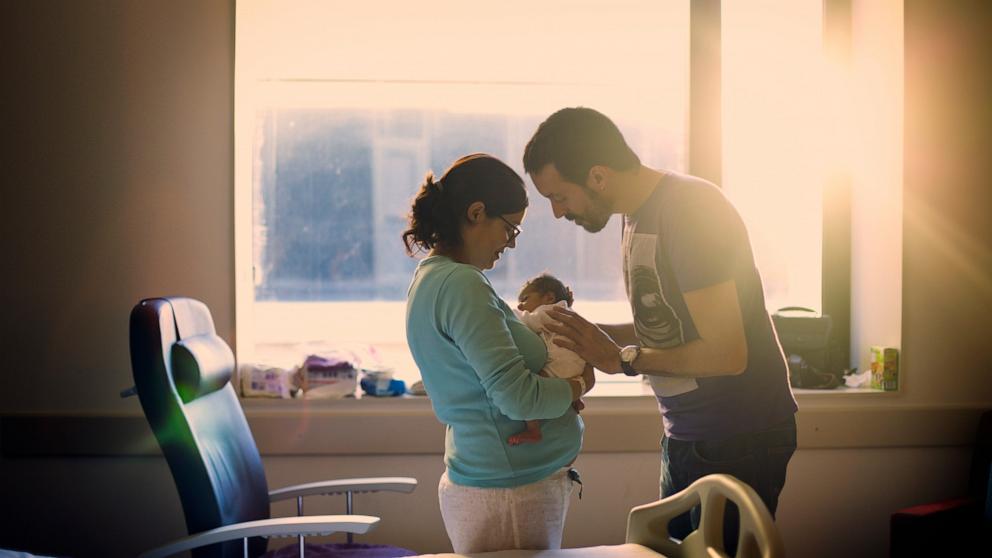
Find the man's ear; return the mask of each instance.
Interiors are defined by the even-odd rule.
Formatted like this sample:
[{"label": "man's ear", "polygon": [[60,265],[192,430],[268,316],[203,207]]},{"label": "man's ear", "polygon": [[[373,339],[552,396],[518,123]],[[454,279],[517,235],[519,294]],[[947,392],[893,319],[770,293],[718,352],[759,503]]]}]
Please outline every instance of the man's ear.
[{"label": "man's ear", "polygon": [[484,203],[480,201],[476,201],[469,205],[466,211],[466,219],[471,224],[475,224],[481,222],[486,216],[486,212]]},{"label": "man's ear", "polygon": [[604,191],[608,184],[609,180],[612,175],[612,169],[603,165],[597,165],[590,168],[587,177],[586,186],[598,192]]}]

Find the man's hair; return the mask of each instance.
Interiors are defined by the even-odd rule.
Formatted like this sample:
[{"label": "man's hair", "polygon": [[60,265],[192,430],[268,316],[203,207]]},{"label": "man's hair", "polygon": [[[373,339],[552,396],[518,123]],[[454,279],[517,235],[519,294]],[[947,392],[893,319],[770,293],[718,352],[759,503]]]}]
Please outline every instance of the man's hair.
[{"label": "man's hair", "polygon": [[580,185],[585,185],[589,171],[593,166],[602,165],[621,171],[634,169],[640,166],[640,159],[627,144],[620,130],[608,117],[590,108],[576,107],[561,109],[550,116],[540,125],[526,146],[523,158],[525,173],[532,175],[538,172],[548,164],[553,164],[564,179]]}]

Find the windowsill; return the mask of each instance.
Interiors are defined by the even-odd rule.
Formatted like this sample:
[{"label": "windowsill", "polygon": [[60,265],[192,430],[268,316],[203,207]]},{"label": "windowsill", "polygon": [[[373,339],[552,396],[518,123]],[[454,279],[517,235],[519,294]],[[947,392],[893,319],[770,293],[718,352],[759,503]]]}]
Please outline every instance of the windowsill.
[{"label": "windowsill", "polygon": [[[370,409],[389,407],[390,403],[397,403],[401,405],[414,405],[408,401],[430,401],[426,396],[406,395],[399,397],[377,397],[359,394],[355,397],[332,399],[281,399],[258,397],[241,398],[244,408],[280,408],[285,407],[274,402],[285,402],[289,408],[298,408],[299,404],[319,405],[323,404],[332,405],[341,404],[347,406],[357,404],[357,408]],[[649,384],[641,381],[612,381],[599,374],[595,386],[583,399],[635,398],[644,397],[654,400],[654,394]],[[823,396],[827,397],[879,395],[886,396],[898,395],[899,391],[888,391],[866,388],[851,388],[844,385],[830,390],[793,388],[793,392],[798,400]],[[359,401],[367,403],[367,405],[352,403]]]},{"label": "windowsill", "polygon": [[850,395],[865,395],[872,394],[877,395],[894,394],[898,394],[898,391],[887,391],[878,389],[866,388],[855,388],[844,386],[840,386],[833,389],[811,389],[793,388],[793,393],[797,396],[806,396],[811,395],[816,396],[823,395],[827,396]]},{"label": "windowsill", "polygon": [[[303,398],[287,399],[260,397],[241,397],[241,404],[249,416],[288,412],[297,413],[302,411],[319,413],[323,412],[349,414],[396,414],[417,413],[422,410],[430,411],[430,401],[427,396],[409,395],[386,397],[369,396],[359,393],[354,397],[318,399],[309,399]],[[593,389],[583,397],[585,401],[597,401],[596,406],[612,407],[609,402],[629,404],[634,401],[642,401],[646,403],[645,409],[656,414],[657,408],[654,395],[649,385],[642,382],[628,381],[610,381],[597,378],[597,382]],[[634,411],[639,405],[627,408]]]},{"label": "windowsill", "polygon": [[[323,342],[298,343],[276,342],[256,345],[255,351],[256,361],[289,368],[299,364],[307,354],[323,354],[340,351],[345,355],[357,355],[374,366],[376,362],[393,369],[395,378],[403,380],[409,386],[420,379],[419,371],[403,340],[387,343],[368,344],[360,343],[343,343],[336,347]],[[597,371],[597,382],[586,398],[646,397],[655,398],[650,385],[641,380],[618,375],[608,375]],[[843,398],[852,395],[857,399],[873,396],[892,397],[900,392],[866,388],[854,388],[842,385],[831,390],[793,388],[793,392],[799,401]],[[395,400],[396,398],[361,397],[360,393],[354,398],[327,400],[309,400],[303,399],[291,401],[340,401],[362,399]],[[242,398],[247,401],[267,398]],[[326,312],[329,316],[340,312],[340,308],[337,312]]]}]

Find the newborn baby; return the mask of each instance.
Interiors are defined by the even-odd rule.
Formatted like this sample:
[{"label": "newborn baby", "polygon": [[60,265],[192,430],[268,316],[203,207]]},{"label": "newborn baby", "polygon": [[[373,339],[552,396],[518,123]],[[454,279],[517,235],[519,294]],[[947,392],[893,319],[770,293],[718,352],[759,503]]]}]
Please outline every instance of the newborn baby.
[{"label": "newborn baby", "polygon": [[[518,296],[518,318],[544,340],[548,353],[548,358],[541,375],[568,378],[581,375],[586,365],[585,361],[571,350],[557,345],[553,341],[556,335],[546,329],[546,325],[554,321],[548,312],[552,305],[570,307],[573,301],[572,291],[555,277],[548,274],[542,274],[526,282]],[[508,437],[508,444],[513,445],[539,442],[542,438],[539,420],[526,421],[526,430]]]}]

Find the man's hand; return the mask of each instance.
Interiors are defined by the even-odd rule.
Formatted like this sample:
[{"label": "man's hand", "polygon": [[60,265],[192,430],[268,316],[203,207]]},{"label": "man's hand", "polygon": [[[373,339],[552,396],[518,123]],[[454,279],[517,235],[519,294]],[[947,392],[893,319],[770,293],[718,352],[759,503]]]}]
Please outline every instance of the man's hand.
[{"label": "man's hand", "polygon": [[549,314],[556,322],[546,325],[548,330],[561,336],[553,340],[555,344],[573,351],[578,354],[581,358],[596,368],[608,374],[616,374],[622,372],[619,356],[620,347],[605,333],[595,325],[586,320],[570,309],[555,306],[550,309]]}]

